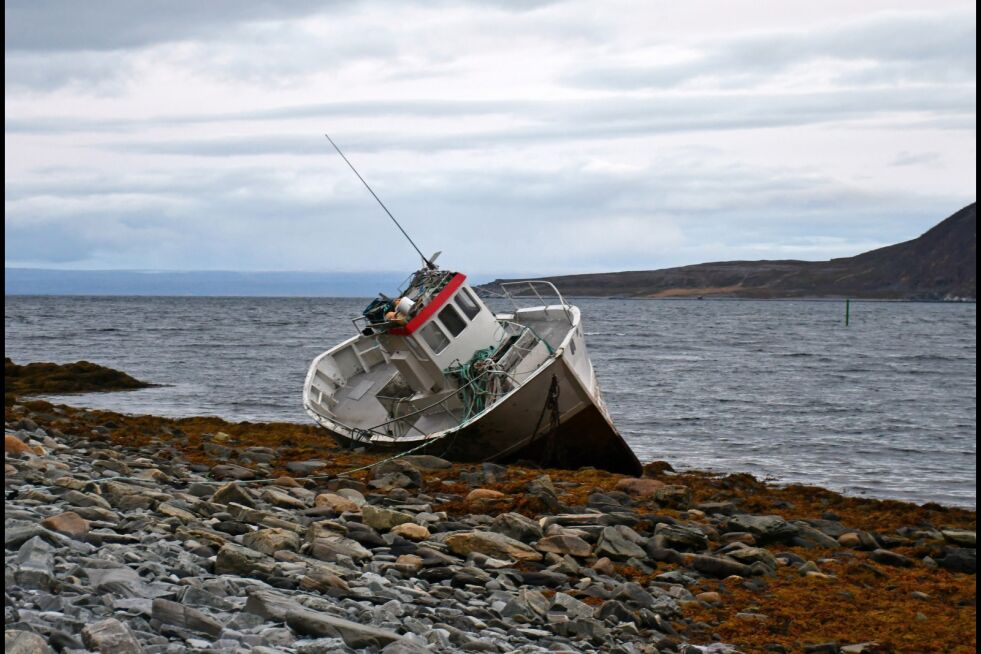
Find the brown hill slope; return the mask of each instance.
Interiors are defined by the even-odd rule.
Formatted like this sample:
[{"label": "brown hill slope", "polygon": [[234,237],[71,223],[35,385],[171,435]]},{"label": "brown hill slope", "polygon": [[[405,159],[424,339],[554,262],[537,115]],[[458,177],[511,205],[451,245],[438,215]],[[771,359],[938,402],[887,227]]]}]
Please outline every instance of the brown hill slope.
[{"label": "brown hill slope", "polygon": [[[658,270],[560,276],[548,278],[565,294],[576,296],[674,297],[701,296],[756,298],[836,297],[928,300],[976,298],[976,203],[972,203],[943,221],[916,239],[850,257],[818,262],[791,260],[715,262]],[[495,291],[501,279],[484,286]]]}]

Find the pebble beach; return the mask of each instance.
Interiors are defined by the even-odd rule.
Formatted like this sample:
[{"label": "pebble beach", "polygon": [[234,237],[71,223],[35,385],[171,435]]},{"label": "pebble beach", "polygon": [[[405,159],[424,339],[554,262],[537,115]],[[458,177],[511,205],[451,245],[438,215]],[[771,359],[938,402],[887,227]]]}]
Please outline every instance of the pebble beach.
[{"label": "pebble beach", "polygon": [[555,470],[524,464],[459,464],[428,455],[390,459],[342,449],[316,428],[291,424],[227,422],[216,418],[173,419],[87,410],[30,399],[31,393],[85,390],[85,381],[101,389],[133,387],[99,370],[18,366],[8,360],[5,375],[5,651],[134,653],[227,652],[260,654],[350,652],[604,652],[678,654],[753,652],[851,654],[880,652],[973,652],[976,648],[976,513],[970,509],[843,496],[814,486],[772,486],[746,474],[675,473],[668,461],[649,462],[642,477],[634,478],[593,469]]}]

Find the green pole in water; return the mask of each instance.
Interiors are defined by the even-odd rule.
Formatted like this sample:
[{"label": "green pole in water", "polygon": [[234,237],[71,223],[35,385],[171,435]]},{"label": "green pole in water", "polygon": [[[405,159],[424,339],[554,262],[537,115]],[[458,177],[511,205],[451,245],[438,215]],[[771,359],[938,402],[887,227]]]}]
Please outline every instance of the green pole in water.
[{"label": "green pole in water", "polygon": [[845,325],[848,326],[849,325],[850,315],[850,299],[846,299],[845,321]]}]

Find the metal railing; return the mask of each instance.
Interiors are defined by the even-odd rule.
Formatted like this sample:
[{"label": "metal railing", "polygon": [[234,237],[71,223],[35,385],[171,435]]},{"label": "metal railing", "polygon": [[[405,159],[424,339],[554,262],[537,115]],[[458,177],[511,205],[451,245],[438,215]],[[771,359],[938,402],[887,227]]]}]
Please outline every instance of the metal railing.
[{"label": "metal railing", "polygon": [[511,291],[511,287],[526,287],[542,304],[546,308],[549,304],[539,291],[539,287],[544,287],[547,296],[554,295],[557,299],[568,319],[570,326],[574,324],[573,316],[566,301],[553,283],[545,280],[519,280],[521,281],[504,282],[498,283],[504,294],[511,302],[516,313],[519,308],[516,297],[529,297],[528,295],[520,294],[516,294]]}]

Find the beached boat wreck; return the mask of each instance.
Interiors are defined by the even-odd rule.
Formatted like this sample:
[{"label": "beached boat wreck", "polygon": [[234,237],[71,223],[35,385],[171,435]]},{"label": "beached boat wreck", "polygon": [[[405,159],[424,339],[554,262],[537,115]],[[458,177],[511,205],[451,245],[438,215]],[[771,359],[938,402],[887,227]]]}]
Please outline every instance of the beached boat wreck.
[{"label": "beached boat wreck", "polygon": [[[471,462],[528,460],[547,467],[574,468],[590,466],[635,476],[642,470],[637,458],[618,432],[603,401],[584,338],[579,309],[567,303],[551,283],[540,281],[504,283],[504,295],[512,301],[512,311],[494,314],[466,282],[465,274],[437,269],[431,259],[409,279],[397,298],[378,297],[354,321],[357,335],[315,358],[304,382],[303,405],[310,416],[343,444],[375,450],[434,454],[451,460]],[[529,296],[541,302],[538,306],[518,307]]]}]

